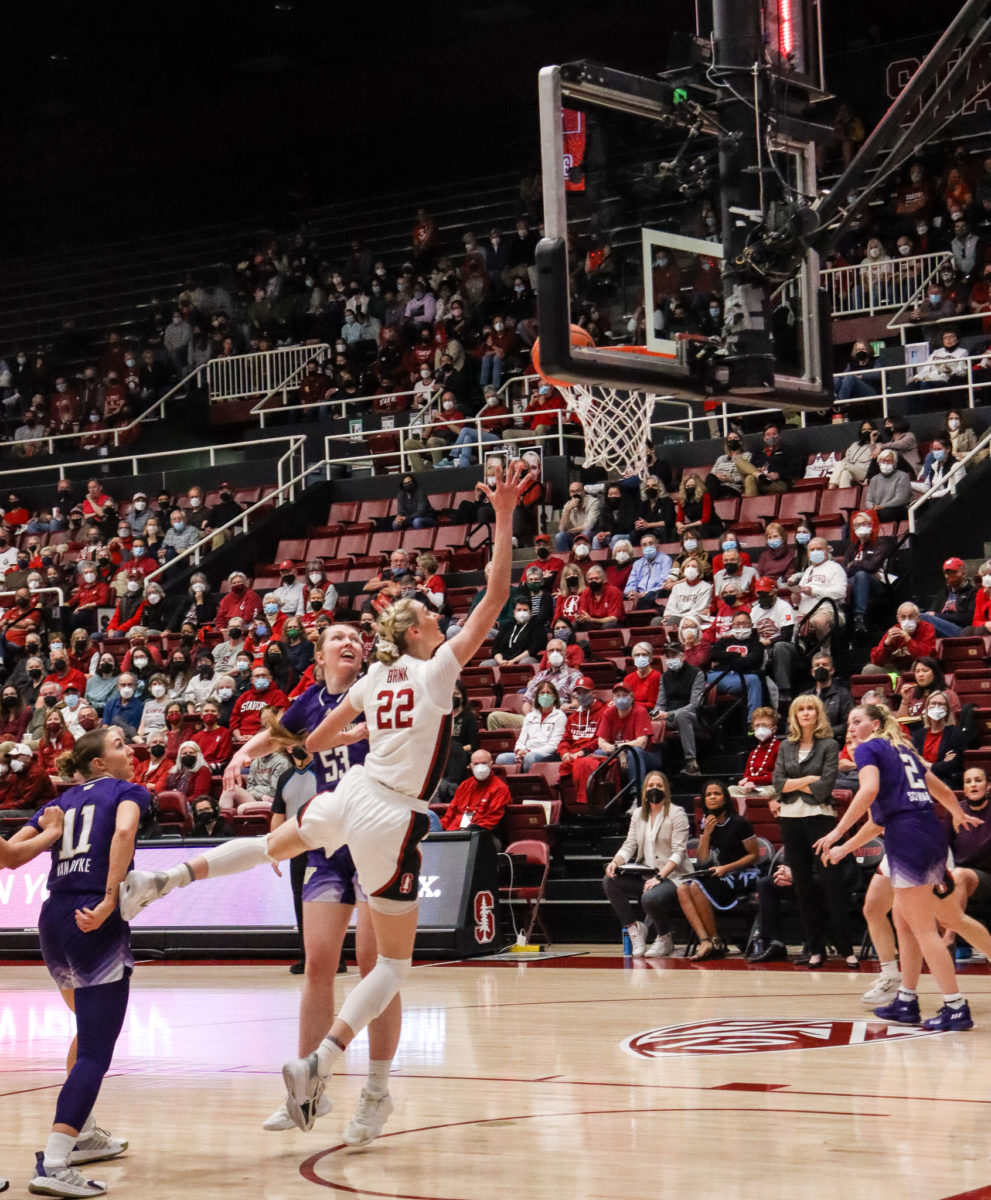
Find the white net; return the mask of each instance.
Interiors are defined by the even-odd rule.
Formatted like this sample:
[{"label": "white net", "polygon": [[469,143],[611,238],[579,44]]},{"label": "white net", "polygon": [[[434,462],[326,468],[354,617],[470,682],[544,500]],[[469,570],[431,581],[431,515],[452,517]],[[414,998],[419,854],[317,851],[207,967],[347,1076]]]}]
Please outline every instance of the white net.
[{"label": "white net", "polygon": [[632,476],[645,477],[647,473],[647,449],[651,419],[658,396],[631,389],[611,388],[585,384],[559,386],[569,409],[577,415],[583,426],[587,466],[597,465],[608,471],[616,470],[621,478]]}]

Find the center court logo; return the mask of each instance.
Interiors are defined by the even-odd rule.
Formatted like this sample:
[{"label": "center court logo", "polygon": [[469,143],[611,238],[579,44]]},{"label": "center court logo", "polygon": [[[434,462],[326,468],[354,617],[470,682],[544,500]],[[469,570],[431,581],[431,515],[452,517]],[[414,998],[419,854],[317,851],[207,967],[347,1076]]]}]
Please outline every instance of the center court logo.
[{"label": "center court logo", "polygon": [[621,1049],[634,1056],[651,1059],[672,1056],[756,1053],[791,1050],[804,1050],[861,1045],[868,1042],[901,1040],[929,1035],[930,1031],[917,1027],[891,1026],[866,1020],[842,1021],[815,1019],[800,1021],[780,1021],[761,1019],[726,1019],[667,1026],[637,1034],[621,1042]]}]

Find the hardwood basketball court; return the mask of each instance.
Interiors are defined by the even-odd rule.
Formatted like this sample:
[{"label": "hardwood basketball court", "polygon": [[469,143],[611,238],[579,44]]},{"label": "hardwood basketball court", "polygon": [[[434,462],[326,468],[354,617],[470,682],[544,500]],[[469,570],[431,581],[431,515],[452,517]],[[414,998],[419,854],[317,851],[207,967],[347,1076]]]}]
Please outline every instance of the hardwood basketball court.
[{"label": "hardwood basketball court", "polygon": [[[832,967],[816,973],[785,965],[752,969],[738,958],[696,966],[683,960],[625,960],[612,949],[579,947],[567,956],[531,963],[475,962],[416,966],[404,992],[406,1016],[391,1089],[397,1107],[382,1137],[365,1149],[346,1148],[338,1137],[355,1104],[365,1070],[365,1037],[346,1056],[347,1072],[331,1084],[336,1109],[309,1133],[265,1134],[259,1125],[282,1099],[281,1063],[295,1054],[299,980],[284,965],[138,965],[129,1013],[96,1113],[100,1123],[131,1142],[126,1156],[87,1169],[115,1194],[158,1200],[255,1196],[278,1200],[326,1194],[454,1200],[579,1197],[600,1200],[677,1195],[768,1200],[991,1197],[991,980],[983,963],[961,972],[978,1028],[963,1034],[907,1036],[874,1020],[859,998],[873,976]],[[25,1194],[34,1156],[49,1127],[71,1031],[69,1016],[42,966],[5,967],[0,998],[4,1146],[0,1174],[11,1178],[11,1195]],[[923,977],[923,1015],[939,1007],[932,979]],[[338,982],[338,1004],[357,977],[353,970]]]}]

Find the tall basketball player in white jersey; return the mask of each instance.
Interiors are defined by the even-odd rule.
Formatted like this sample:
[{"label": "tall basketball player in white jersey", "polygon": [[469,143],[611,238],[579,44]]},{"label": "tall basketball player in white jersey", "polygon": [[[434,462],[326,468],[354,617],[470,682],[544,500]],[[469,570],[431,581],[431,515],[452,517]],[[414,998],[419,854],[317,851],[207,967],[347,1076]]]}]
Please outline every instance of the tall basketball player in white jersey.
[{"label": "tall basketball player in white jersey", "polygon": [[282,1068],[288,1092],[287,1111],[301,1130],[311,1129],[328,1076],[354,1036],[387,1007],[410,970],[416,929],[420,841],[428,830],[428,802],[445,768],[451,725],[452,691],[462,666],[471,659],[493,625],[509,593],[512,552],[512,515],[521,493],[531,482],[524,463],[513,463],[504,481],[497,468],[495,486],[480,485],[496,514],[490,575],[486,592],[457,636],[446,642],[435,614],[417,600],[399,600],[378,618],[377,661],[308,737],[306,748],[316,753],[349,743],[357,715],[364,713],[369,749],[363,765],[352,766],[334,792],[319,793],[295,817],[264,838],[233,840],[164,873],[131,872],[121,886],[121,911],[125,919],[175,887],[212,876],[232,874],[322,847],[328,854],[347,844],[369,904],[378,948],[377,964],[349,994],[321,1045],[308,1057],[291,1061]]}]

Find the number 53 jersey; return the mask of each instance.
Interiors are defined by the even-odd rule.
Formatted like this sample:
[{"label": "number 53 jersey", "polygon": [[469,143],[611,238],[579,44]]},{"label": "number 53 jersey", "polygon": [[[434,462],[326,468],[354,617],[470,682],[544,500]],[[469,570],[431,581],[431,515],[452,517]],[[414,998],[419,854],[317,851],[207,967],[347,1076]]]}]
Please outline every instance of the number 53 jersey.
[{"label": "number 53 jersey", "polygon": [[[327,715],[340,704],[346,693],[332,694],[321,684],[314,684],[295,700],[281,717],[283,727],[295,734],[310,733],[317,728]],[[350,766],[364,764],[368,748],[368,740],[362,740],[315,753],[313,761],[313,768],[317,784],[317,792],[333,791]],[[364,719],[360,712],[355,723],[361,723]]]},{"label": "number 53 jersey", "polygon": [[[69,789],[52,803],[64,811],[64,825],[61,839],[53,845],[51,853],[52,863],[47,884],[50,893],[74,892],[102,897],[108,876],[110,847],[116,828],[118,806],[125,801],[136,803],[143,814],[151,804],[151,794],[143,787],[128,781],[107,777],[100,777]],[[29,823],[38,829],[42,809],[32,817]]]},{"label": "number 53 jersey", "polygon": [[374,781],[423,805],[435,791],[446,766],[451,735],[453,690],[462,668],[449,644],[445,642],[429,660],[421,660],[405,654],[392,664],[373,663],[365,676],[352,686],[348,695],[351,705],[364,713],[369,729],[369,751],[365,761],[366,774]]}]

